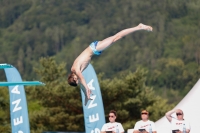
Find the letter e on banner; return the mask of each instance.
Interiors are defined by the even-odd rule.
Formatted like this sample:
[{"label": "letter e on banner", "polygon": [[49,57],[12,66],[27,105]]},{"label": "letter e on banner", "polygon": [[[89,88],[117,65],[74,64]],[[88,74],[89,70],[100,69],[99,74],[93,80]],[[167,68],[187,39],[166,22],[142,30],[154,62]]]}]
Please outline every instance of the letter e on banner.
[{"label": "letter e on banner", "polygon": [[97,112],[96,114],[96,118],[93,114],[92,117],[90,114],[89,118],[89,122],[94,122],[99,120],[99,116]]},{"label": "letter e on banner", "polygon": [[23,123],[23,117],[21,115],[19,120],[19,118],[17,118],[13,120],[14,122],[14,124],[15,126],[20,124]]}]

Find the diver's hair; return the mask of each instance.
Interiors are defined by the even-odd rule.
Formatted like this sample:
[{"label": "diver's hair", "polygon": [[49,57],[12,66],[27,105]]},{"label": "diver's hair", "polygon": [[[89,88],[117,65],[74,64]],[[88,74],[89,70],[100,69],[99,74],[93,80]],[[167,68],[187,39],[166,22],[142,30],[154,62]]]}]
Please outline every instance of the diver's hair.
[{"label": "diver's hair", "polygon": [[74,77],[74,73],[71,73],[68,77],[68,84],[72,86],[77,86],[77,84],[73,77]]},{"label": "diver's hair", "polygon": [[117,112],[114,110],[110,110],[109,114],[110,113],[112,113],[116,116],[117,116]]}]

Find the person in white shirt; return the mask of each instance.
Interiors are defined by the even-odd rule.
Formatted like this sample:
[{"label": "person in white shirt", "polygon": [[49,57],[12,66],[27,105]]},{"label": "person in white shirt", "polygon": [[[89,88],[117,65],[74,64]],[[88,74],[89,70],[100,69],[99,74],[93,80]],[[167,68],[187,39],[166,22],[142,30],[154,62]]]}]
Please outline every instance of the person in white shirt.
[{"label": "person in white shirt", "polygon": [[151,129],[151,132],[153,133],[157,133],[155,126],[155,123],[154,122],[149,120],[149,112],[147,110],[143,110],[141,113],[141,119],[143,119],[137,122],[136,123],[134,127],[134,129],[133,133],[149,133]]},{"label": "person in white shirt", "polygon": [[121,123],[117,122],[115,122],[116,118],[117,118],[117,114],[115,110],[111,110],[109,113],[109,122],[104,124],[102,127],[101,132],[102,133],[107,133],[109,131],[113,133],[124,133],[124,129]]},{"label": "person in white shirt", "polygon": [[[171,124],[171,128],[173,132],[174,131],[176,133],[184,133],[184,132],[183,130],[185,126],[186,131],[185,133],[189,133],[191,129],[190,126],[189,122],[188,122],[184,119],[184,115],[182,110],[180,109],[174,109],[176,110],[171,110],[166,113],[165,115],[168,120]],[[176,113],[177,118],[173,117],[172,114],[175,113]]]}]

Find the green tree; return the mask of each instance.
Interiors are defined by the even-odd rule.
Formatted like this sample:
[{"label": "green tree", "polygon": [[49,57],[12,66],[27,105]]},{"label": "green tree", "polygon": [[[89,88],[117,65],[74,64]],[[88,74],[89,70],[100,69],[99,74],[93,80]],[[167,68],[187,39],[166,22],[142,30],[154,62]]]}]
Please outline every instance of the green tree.
[{"label": "green tree", "polygon": [[0,98],[0,124],[1,122],[0,128],[0,132],[5,133],[11,133],[10,118],[10,113],[9,109],[10,111],[9,100],[9,95],[8,88],[6,87],[0,87],[0,95],[1,93]]},{"label": "green tree", "polygon": [[181,59],[169,58],[163,58],[158,60],[157,65],[152,73],[149,77],[150,81],[149,79],[148,85],[153,84],[154,84],[154,86],[159,93],[160,94],[166,98],[169,97],[171,97],[169,102],[173,104],[175,100],[177,104],[179,100],[181,100],[183,96],[185,96],[188,92],[193,86],[197,81],[197,80],[199,77],[199,69],[200,71],[198,64],[194,63],[190,63],[186,65]]},{"label": "green tree", "polygon": [[[36,101],[31,103],[34,104],[38,107],[31,112],[30,113],[31,128],[32,132],[41,132],[46,130],[55,131],[80,131],[84,129],[82,103],[81,105],[80,90],[77,88],[73,88],[68,85],[66,81],[66,74],[65,65],[64,63],[58,64],[57,65],[54,59],[55,58],[50,57],[48,58],[42,58],[40,59],[41,67],[36,69],[37,75],[38,73],[41,77],[41,81],[45,83],[46,85],[42,87],[35,87],[30,89],[29,95],[31,95],[29,99],[34,101]],[[31,105],[32,107],[33,109],[33,105]]]},{"label": "green tree", "polygon": [[[42,87],[31,87],[27,89],[27,93],[29,104],[29,113],[31,125],[31,132],[41,132],[45,130],[56,131],[84,131],[83,111],[82,107],[81,96],[79,87],[73,88],[69,86],[66,82],[66,72],[64,63],[58,64],[55,62],[54,58],[51,57],[47,58],[41,58],[40,60],[41,66],[35,70],[41,77],[41,81],[43,81],[46,85]],[[167,110],[171,109],[172,105],[167,104],[167,100],[157,96],[152,87],[145,86],[147,72],[142,69],[138,69],[135,73],[130,72],[128,75],[122,75],[121,77],[115,78],[112,80],[103,78],[103,74],[99,74],[98,78],[99,80],[102,96],[104,105],[105,113],[108,114],[109,110],[113,109],[117,110],[118,114],[118,121],[122,122],[125,129],[132,128],[136,121],[140,119],[140,111],[143,109],[148,109],[151,113],[151,119],[156,120],[163,116]]]},{"label": "green tree", "polygon": [[131,72],[127,75],[122,76],[119,78],[115,78],[112,80],[108,79],[106,80],[102,79],[102,74],[99,78],[100,80],[100,84],[102,92],[103,100],[106,115],[107,113],[108,115],[109,110],[113,109],[117,110],[118,114],[118,116],[117,120],[122,123],[125,129],[132,128],[133,128],[136,121],[140,119],[140,114],[141,110],[146,109],[150,111],[151,116],[151,120],[157,120],[163,116],[166,112],[167,110],[171,109],[173,105],[171,105],[167,104],[167,100],[162,98],[159,96],[157,96],[152,87],[149,87],[145,85],[146,81],[146,76],[147,72],[142,69],[138,69],[133,73]]},{"label": "green tree", "polygon": [[[116,33],[122,29],[134,26],[142,22],[153,26],[154,30],[152,33],[142,32],[137,32],[132,35],[128,36],[117,42],[103,53],[100,58],[95,56],[93,65],[97,73],[104,72],[104,79],[112,81],[116,77],[123,75],[130,75],[129,71],[134,72],[140,67],[148,71],[146,82],[148,86],[152,86],[155,94],[168,99],[167,102],[172,103],[177,102],[189,91],[199,78],[200,68],[200,38],[199,40],[200,32],[200,15],[198,14],[200,6],[200,0],[189,1],[185,0],[164,0],[159,2],[154,0],[145,1],[115,0],[89,0],[85,1],[81,0],[68,1],[44,0],[0,0],[0,62],[12,64],[19,69],[24,80],[30,80],[37,79],[41,76],[36,74],[33,68],[42,68],[38,62],[41,57],[55,56],[56,61],[60,62],[67,61],[66,69],[70,70],[71,65],[76,57],[94,40],[101,40]],[[31,110],[38,110],[43,107],[40,101],[34,99],[30,101]],[[4,74],[0,73],[0,79],[5,80]],[[121,77],[115,80],[121,81]]]}]

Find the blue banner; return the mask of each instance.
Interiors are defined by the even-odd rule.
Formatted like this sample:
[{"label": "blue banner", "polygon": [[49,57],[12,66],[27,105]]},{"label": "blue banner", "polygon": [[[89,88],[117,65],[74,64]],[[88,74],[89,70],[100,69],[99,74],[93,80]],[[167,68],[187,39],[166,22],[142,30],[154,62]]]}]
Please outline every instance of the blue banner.
[{"label": "blue banner", "polygon": [[92,91],[92,95],[90,96],[92,100],[87,101],[85,89],[82,85],[81,88],[82,102],[84,114],[85,128],[86,133],[100,133],[101,127],[102,129],[103,124],[105,124],[104,108],[103,105],[101,93],[97,77],[95,72],[91,64],[89,64],[87,68],[82,73],[90,90]]},{"label": "blue banner", "polygon": [[[9,86],[10,102],[10,111],[11,119],[12,133],[30,133],[29,120],[28,116],[28,112],[26,98],[25,94],[24,87],[23,85],[12,85],[14,86]],[[12,68],[4,68],[5,74],[6,72],[6,77],[8,82],[22,82],[21,76],[20,75],[18,71],[15,67],[10,67]]]}]

